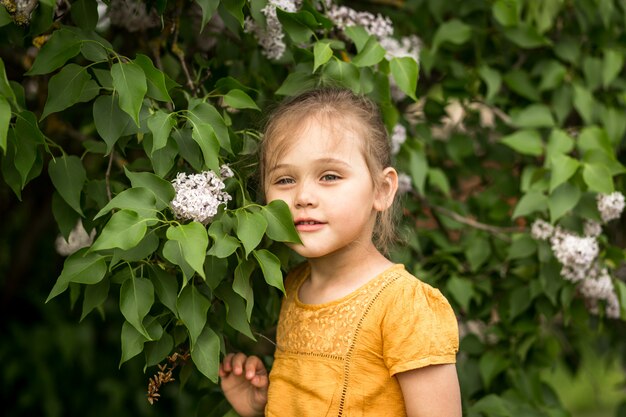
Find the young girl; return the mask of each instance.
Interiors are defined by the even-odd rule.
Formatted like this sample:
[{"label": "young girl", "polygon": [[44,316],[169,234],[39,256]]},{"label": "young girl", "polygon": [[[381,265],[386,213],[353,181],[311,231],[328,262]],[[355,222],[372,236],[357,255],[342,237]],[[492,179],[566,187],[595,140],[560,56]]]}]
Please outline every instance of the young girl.
[{"label": "young girl", "polygon": [[320,416],[461,416],[461,402],[455,363],[458,341],[457,323],[452,309],[440,292],[409,274],[402,265],[393,264],[379,250],[391,237],[391,208],[397,188],[398,176],[391,164],[389,140],[378,110],[370,100],[341,89],[317,89],[288,100],[276,110],[267,125],[261,149],[260,168],[262,187],[267,201],[284,200],[289,206],[302,243],[290,247],[308,260],[289,273],[285,282],[286,294],[282,304],[277,331],[275,360],[269,377],[260,358],[239,353],[226,355],[220,367],[221,386],[228,401],[242,417],[263,415],[285,417]]}]

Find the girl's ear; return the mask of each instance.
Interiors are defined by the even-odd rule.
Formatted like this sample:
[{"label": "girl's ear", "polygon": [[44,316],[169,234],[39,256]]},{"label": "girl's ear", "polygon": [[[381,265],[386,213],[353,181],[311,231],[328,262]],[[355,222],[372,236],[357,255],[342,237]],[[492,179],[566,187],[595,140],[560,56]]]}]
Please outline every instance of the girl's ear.
[{"label": "girl's ear", "polygon": [[386,210],[393,204],[394,198],[398,188],[398,175],[396,170],[392,167],[386,167],[381,174],[382,178],[377,189],[374,204],[374,209],[381,212]]}]

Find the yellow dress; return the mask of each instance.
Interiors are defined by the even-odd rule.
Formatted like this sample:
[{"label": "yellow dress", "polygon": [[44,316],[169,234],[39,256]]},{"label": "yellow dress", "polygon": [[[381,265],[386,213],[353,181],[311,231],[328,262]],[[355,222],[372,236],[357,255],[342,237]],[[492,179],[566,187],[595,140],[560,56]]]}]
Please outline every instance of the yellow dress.
[{"label": "yellow dress", "polygon": [[403,265],[394,265],[349,295],[328,303],[312,305],[301,303],[298,298],[299,288],[309,274],[309,265],[303,264],[290,273],[285,282],[286,294],[282,303],[277,332],[277,346],[274,363],[271,371],[266,416],[274,417],[339,416],[406,416],[402,392],[394,374],[430,365],[455,363],[458,349],[458,330],[456,318],[448,302],[439,291],[417,279],[406,271]]}]

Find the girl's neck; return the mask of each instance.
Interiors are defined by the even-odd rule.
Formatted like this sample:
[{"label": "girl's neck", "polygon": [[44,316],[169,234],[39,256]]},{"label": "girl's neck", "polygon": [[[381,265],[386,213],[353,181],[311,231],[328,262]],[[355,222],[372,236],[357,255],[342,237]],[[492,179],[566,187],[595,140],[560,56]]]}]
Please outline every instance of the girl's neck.
[{"label": "girl's neck", "polygon": [[380,253],[373,244],[360,251],[348,251],[348,253],[338,253],[319,258],[313,258],[308,260],[311,270],[309,278],[301,287],[299,296],[302,302],[310,304],[318,304],[335,300],[351,293],[390,267],[393,263]]}]

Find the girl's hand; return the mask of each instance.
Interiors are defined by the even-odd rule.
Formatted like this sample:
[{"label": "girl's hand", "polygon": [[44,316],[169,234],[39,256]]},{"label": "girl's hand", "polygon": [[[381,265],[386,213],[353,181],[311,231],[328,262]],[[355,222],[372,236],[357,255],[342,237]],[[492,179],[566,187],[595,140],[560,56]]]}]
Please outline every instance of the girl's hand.
[{"label": "girl's hand", "polygon": [[267,398],[268,387],[269,383],[267,371],[260,358],[253,356],[247,356],[242,353],[235,354],[231,353],[224,357],[219,369],[219,375],[221,379],[221,387],[227,400],[239,415],[243,417],[263,416]]}]

